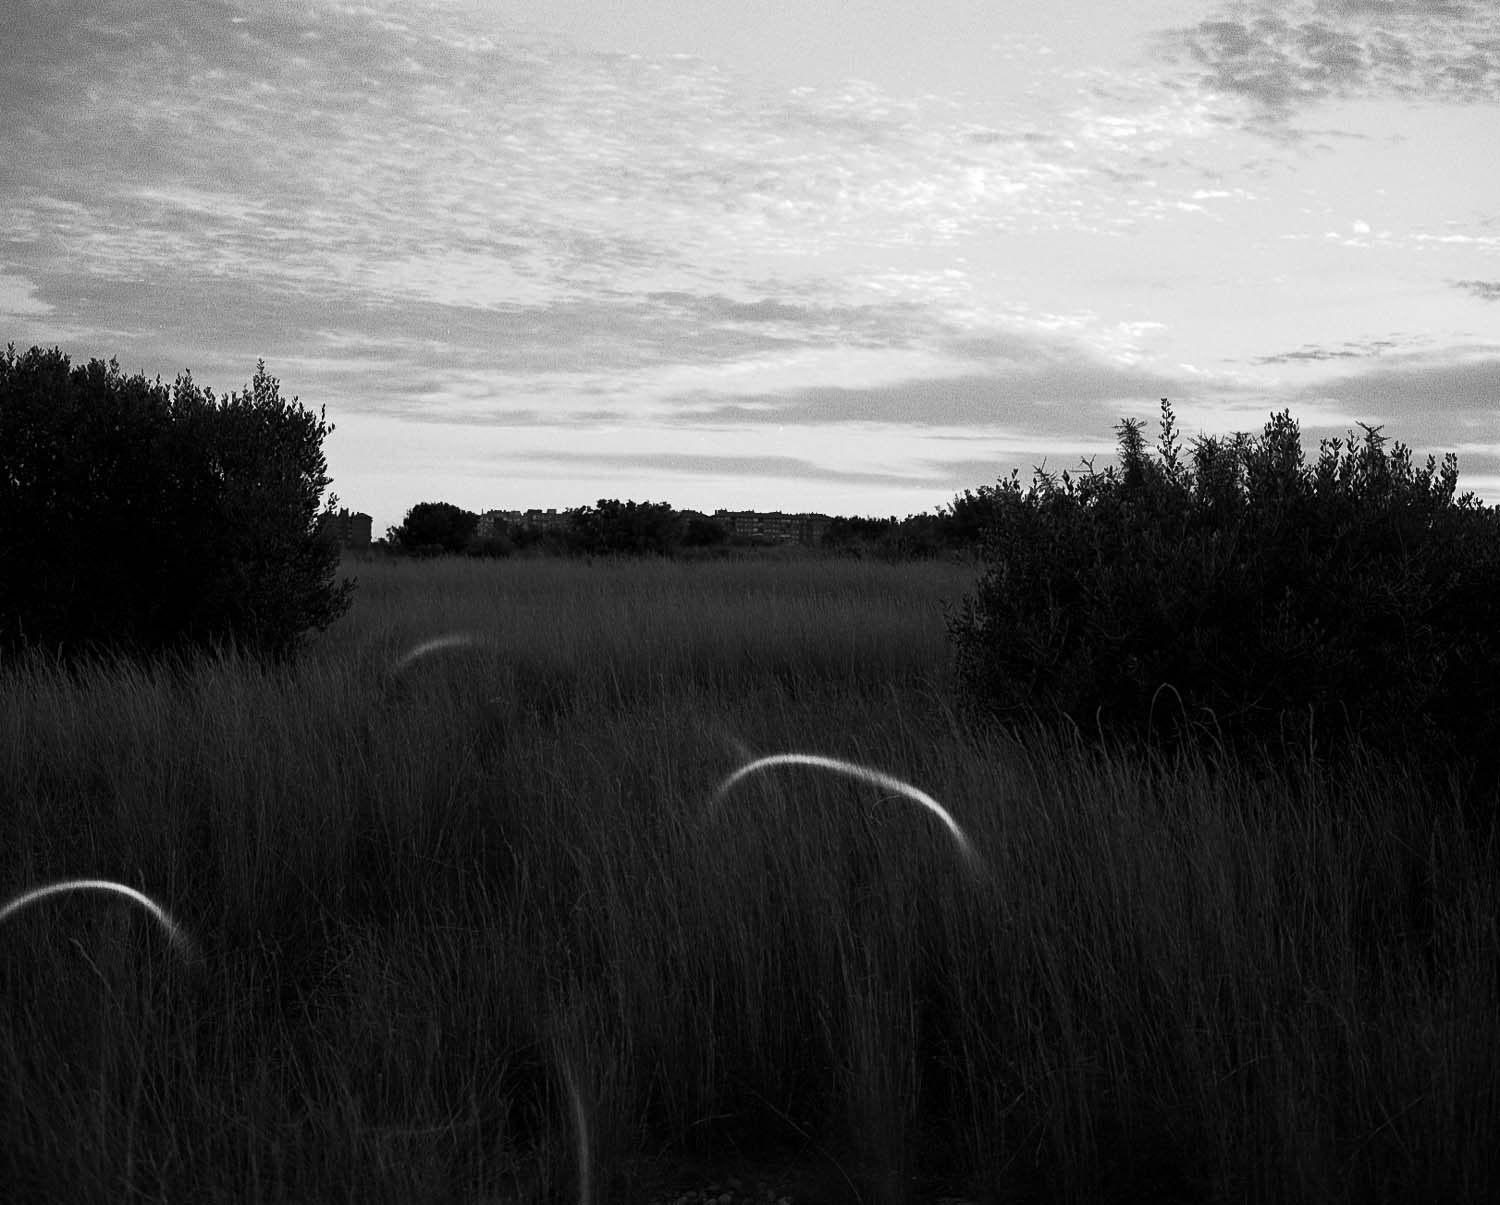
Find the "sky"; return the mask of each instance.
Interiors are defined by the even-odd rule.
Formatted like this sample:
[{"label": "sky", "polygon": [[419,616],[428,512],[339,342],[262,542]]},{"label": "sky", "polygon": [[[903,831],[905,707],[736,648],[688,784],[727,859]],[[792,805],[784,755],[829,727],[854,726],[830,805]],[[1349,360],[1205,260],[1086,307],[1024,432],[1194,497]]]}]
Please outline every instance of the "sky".
[{"label": "sky", "polygon": [[260,359],[293,395],[336,424],[324,447],[340,504],[372,514],[377,535],[423,500],[480,510],[578,506],[613,497],[678,506],[900,516],[930,511],[996,478],[1110,463],[1121,418],[1142,417],[1154,442],[1160,398],[1172,400],[1183,437],[1261,430],[1273,411],[1291,410],[1311,462],[1321,439],[1374,423],[1424,457],[1458,453],[1461,489],[1500,504],[1500,0],[855,0],[842,4],[789,0],[303,0],[10,0],[0,67],[0,342],[51,347],[169,382],[183,371],[220,393],[246,387]]}]

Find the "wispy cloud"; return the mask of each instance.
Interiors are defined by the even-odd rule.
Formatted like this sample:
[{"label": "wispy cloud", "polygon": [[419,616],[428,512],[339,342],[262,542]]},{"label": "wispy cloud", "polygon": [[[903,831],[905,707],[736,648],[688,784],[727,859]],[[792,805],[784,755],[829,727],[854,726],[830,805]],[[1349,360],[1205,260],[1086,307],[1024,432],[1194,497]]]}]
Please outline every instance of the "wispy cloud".
[{"label": "wispy cloud", "polygon": [[49,314],[54,307],[35,296],[36,286],[32,281],[24,277],[11,275],[0,270],[0,316],[11,317],[22,317]]},{"label": "wispy cloud", "polygon": [[[712,435],[703,473],[812,473],[824,482],[909,483],[951,471],[949,438],[1017,450],[1094,447],[1119,417],[1171,396],[1192,413],[1260,413],[1294,395],[1316,413],[1345,413],[1331,374],[1436,366],[1440,344],[1483,349],[1479,320],[1451,339],[1427,311],[1398,321],[1351,308],[1370,272],[1400,276],[1400,302],[1478,314],[1500,291],[1483,269],[1500,244],[1484,195],[1408,213],[1365,189],[1356,210],[1320,194],[1297,173],[1366,142],[1395,145],[1377,123],[1319,111],[1320,132],[1300,128],[1329,100],[1424,98],[1467,105],[1475,130],[1498,98],[1493,5],[1362,0],[1266,0],[1228,5],[1108,60],[1054,66],[1035,33],[1010,46],[1045,85],[1041,95],[990,104],[854,80],[793,89],[687,55],[613,53],[525,30],[495,6],[431,0],[340,2],[19,0],[0,62],[0,315],[16,339],[69,340],[152,372],[190,368],[207,383],[238,388],[261,356],[296,391],[342,415],[523,437],[538,456],[564,454],[584,426],[653,434],[688,425]],[[724,453],[724,440],[771,440],[777,430],[825,445],[871,431],[913,457],[913,469],[759,444]],[[682,447],[634,441],[629,455],[667,475],[690,471]],[[620,447],[573,449],[596,469],[627,453]],[[1402,378],[1362,375],[1378,400]]]},{"label": "wispy cloud", "polygon": [[1425,101],[1492,102],[1500,95],[1500,35],[1493,3],[1449,0],[1235,0],[1194,25],[1162,34],[1163,50],[1194,67],[1199,85],[1254,102],[1256,123],[1284,124],[1323,100],[1379,96],[1420,98]]},{"label": "wispy cloud", "polygon": [[534,464],[550,464],[562,467],[593,466],[628,476],[659,473],[676,477],[694,475],[714,478],[737,477],[755,480],[782,480],[882,487],[949,489],[948,473],[924,471],[914,467],[902,472],[863,471],[817,463],[816,458],[768,455],[749,456],[660,452],[630,453],[584,452],[574,454],[552,453],[528,453],[527,460]]},{"label": "wispy cloud", "polygon": [[[181,23],[176,5],[103,6],[64,36],[51,5],[28,5],[27,66],[11,75],[5,91],[45,97],[36,128],[6,139],[31,170],[20,172],[4,215],[12,228],[70,248],[78,271],[116,280],[174,271],[209,277],[250,275],[308,295],[374,293],[386,298],[478,306],[539,302],[581,289],[659,287],[667,280],[712,280],[759,263],[789,271],[795,259],[851,247],[925,244],[1047,204],[1065,171],[1015,140],[987,144],[935,102],[895,102],[859,84],[834,92],[763,93],[701,61],[589,53],[516,33],[453,37],[454,16],[428,22],[324,5],[293,8],[208,2]],[[87,54],[71,59],[59,48],[76,45]],[[43,87],[61,77],[77,88]]]},{"label": "wispy cloud", "polygon": [[1046,349],[1027,340],[997,338],[959,344],[966,355],[948,361],[945,369],[881,383],[802,385],[772,394],[746,393],[696,411],[705,420],[821,426],[851,423],[891,423],[934,428],[963,427],[992,430],[1021,429],[1036,433],[1094,435],[1113,421],[1120,403],[1185,392],[1183,378],[1115,365],[1074,350],[1072,358],[1046,354]]},{"label": "wispy cloud", "polygon": [[1324,362],[1332,360],[1361,360],[1381,355],[1401,346],[1396,340],[1380,339],[1355,343],[1347,341],[1336,347],[1306,345],[1299,349],[1255,358],[1252,362],[1258,364],[1286,364],[1300,362]]},{"label": "wispy cloud", "polygon": [[[975,125],[938,97],[897,102],[869,84],[787,92],[759,88],[701,60],[595,53],[491,23],[461,30],[453,10],[363,9],[322,4],[300,7],[208,0],[184,20],[172,4],[80,5],[65,23],[53,5],[29,3],[3,93],[31,118],[0,135],[14,183],[0,207],[16,266],[36,283],[28,314],[59,298],[102,331],[126,290],[149,327],[173,331],[186,352],[251,353],[250,341],[309,357],[309,315],[358,314],[363,325],[444,344],[445,372],[499,371],[502,394],[540,385],[550,394],[593,373],[612,373],[614,385],[653,375],[653,365],[742,365],[753,390],[768,359],[803,365],[798,349],[915,347],[933,324],[994,325],[996,314],[977,311],[965,269],[896,266],[971,235],[1066,223],[1116,230],[1150,211],[1116,187],[1132,145],[1207,127],[1175,103],[1129,120],[1081,119],[1073,136]],[[427,390],[408,397],[408,407],[440,400]]]}]

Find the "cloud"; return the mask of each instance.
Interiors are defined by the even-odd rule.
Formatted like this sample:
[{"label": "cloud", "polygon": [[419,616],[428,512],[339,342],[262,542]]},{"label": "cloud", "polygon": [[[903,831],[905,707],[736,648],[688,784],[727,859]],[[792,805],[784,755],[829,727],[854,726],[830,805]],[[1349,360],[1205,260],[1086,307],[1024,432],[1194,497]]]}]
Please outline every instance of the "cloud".
[{"label": "cloud", "polygon": [[1182,380],[1096,362],[1076,363],[1016,363],[980,372],[970,369],[963,375],[912,379],[865,387],[819,386],[776,393],[682,400],[695,421],[818,427],[854,423],[891,423],[910,429],[959,427],[997,430],[1016,429],[1089,438],[1118,419],[1118,406],[1186,392]]},{"label": "cloud", "polygon": [[918,472],[898,473],[844,469],[821,465],[809,458],[771,455],[728,455],[677,453],[532,453],[526,455],[527,463],[549,463],[572,468],[587,465],[616,468],[622,475],[656,477],[665,474],[681,476],[740,477],[752,479],[769,478],[880,487],[927,488],[944,486],[950,475]]},{"label": "cloud", "polygon": [[1255,358],[1251,362],[1258,365],[1324,361],[1347,359],[1364,359],[1378,356],[1399,346],[1394,340],[1369,340],[1361,342],[1347,341],[1335,348],[1312,345],[1305,345],[1297,350]]},{"label": "cloud", "polygon": [[[329,288],[481,306],[629,282],[698,277],[716,261],[822,254],[839,246],[901,246],[1007,218],[1016,198],[1053,183],[1055,173],[1014,146],[977,144],[942,108],[895,102],[865,84],[827,91],[763,92],[699,60],[591,53],[449,8],[407,22],[395,10],[202,2],[184,19],[177,5],[148,1],[124,7],[78,4],[66,23],[55,5],[27,3],[25,45],[9,50],[5,94],[29,120],[0,134],[7,161],[20,166],[7,217],[63,240],[84,272],[122,277],[187,269],[204,274],[256,275],[302,292]],[[42,213],[47,192],[74,210]]]},{"label": "cloud", "polygon": [[1461,280],[1454,283],[1455,287],[1466,291],[1481,300],[1488,301],[1500,301],[1500,281]]},{"label": "cloud", "polygon": [[753,300],[740,300],[716,292],[696,293],[668,291],[644,293],[638,300],[640,323],[660,329],[663,323],[679,326],[685,339],[690,331],[693,343],[702,348],[705,333],[711,336],[707,343],[738,343],[748,350],[792,343],[807,346],[879,347],[913,345],[941,327],[938,318],[916,304],[900,301],[843,305],[830,300],[812,302],[763,296]]},{"label": "cloud", "polygon": [[1500,97],[1500,46],[1492,4],[1451,0],[1261,0],[1224,5],[1208,19],[1162,33],[1158,43],[1169,58],[1192,65],[1198,85],[1254,102],[1262,119],[1281,124],[1297,112],[1329,98],[1396,96],[1455,102],[1493,102]]},{"label": "cloud", "polygon": [[[1468,449],[1460,468],[1473,469],[1476,455],[1481,469],[1500,470],[1500,446],[1493,443],[1493,433],[1500,428],[1500,345],[1470,351],[1455,360],[1454,355],[1404,358],[1301,391],[1300,397],[1320,404],[1332,400],[1363,423],[1384,425],[1383,435],[1412,447],[1416,461],[1451,450]],[[1475,438],[1454,440],[1455,433],[1471,432]],[[1464,480],[1461,490],[1475,487]],[[1344,429],[1332,433],[1344,437]]]},{"label": "cloud", "polygon": [[[1072,115],[1061,129],[975,125],[955,104],[932,97],[898,101],[869,84],[786,91],[757,85],[689,56],[647,57],[587,51],[510,25],[489,7],[202,2],[187,16],[165,0],[118,4],[22,0],[23,45],[9,56],[3,90],[25,120],[0,125],[0,154],[11,170],[0,221],[22,243],[18,265],[50,292],[55,277],[156,283],[234,280],[331,306],[432,304],[492,311],[652,296],[717,326],[783,331],[798,319],[771,307],[806,302],[807,339],[853,324],[875,338],[884,316],[833,312],[850,304],[849,264],[861,263],[870,278],[923,247],[938,255],[973,234],[1080,227],[1116,234],[1136,221],[1177,215],[1140,164],[1186,138],[1209,138],[1219,127],[1200,99],[1118,77],[1109,106]],[[914,272],[885,272],[886,301],[930,306],[938,281]],[[750,280],[768,282],[757,297],[743,292]]]},{"label": "cloud", "polygon": [[1368,403],[1382,411],[1412,413],[1414,402],[1424,414],[1439,408],[1455,415],[1493,414],[1500,409],[1500,345],[1419,357],[1407,357],[1316,386],[1315,392],[1324,397]]},{"label": "cloud", "polygon": [[24,276],[13,276],[0,269],[0,316],[13,317],[24,317],[44,315],[52,312],[55,307],[35,296],[36,285]]}]

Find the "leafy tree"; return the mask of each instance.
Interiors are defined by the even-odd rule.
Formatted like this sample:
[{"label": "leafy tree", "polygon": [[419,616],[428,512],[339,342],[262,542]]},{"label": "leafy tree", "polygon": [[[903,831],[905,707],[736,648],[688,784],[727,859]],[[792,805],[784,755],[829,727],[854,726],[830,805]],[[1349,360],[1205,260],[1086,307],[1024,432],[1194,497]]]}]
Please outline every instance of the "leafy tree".
[{"label": "leafy tree", "polygon": [[249,388],[218,400],[184,373],[171,387],[122,374],[115,360],[74,367],[61,351],[35,348],[18,357],[12,345],[0,361],[0,532],[8,551],[7,573],[0,575],[0,644],[81,651],[107,648],[150,653],[181,646],[236,642],[250,651],[278,658],[292,656],[308,629],[324,629],[349,608],[354,583],[333,584],[339,549],[317,535],[318,501],[329,483],[321,442],[333,428],[319,415],[279,397],[279,384],[259,363]]},{"label": "leafy tree", "polygon": [[1014,474],[996,485],[981,581],[948,622],[967,701],[1002,719],[1065,717],[1078,732],[1177,742],[1195,729],[1235,747],[1334,755],[1355,741],[1393,753],[1417,755],[1439,772],[1460,764],[1473,770],[1469,784],[1493,790],[1500,723],[1500,515],[1456,491],[1456,457],[1414,471],[1408,447],[1388,451],[1378,428],[1364,427],[1364,440],[1324,440],[1316,466],[1305,467],[1297,425],[1288,413],[1274,414],[1259,437],[1196,440],[1187,465],[1178,455],[1172,408],[1163,399],[1160,460],[1149,457],[1138,421],[1119,424],[1120,465],[1074,479],[1038,471],[1024,494]]},{"label": "leafy tree", "polygon": [[697,548],[720,547],[729,544],[731,533],[729,529],[723,522],[705,515],[695,514],[687,516],[682,539],[682,547],[687,548]]},{"label": "leafy tree", "polygon": [[998,486],[981,486],[976,491],[966,490],[955,498],[947,508],[939,511],[944,542],[950,549],[980,550],[983,546],[988,532],[994,521],[997,505],[995,497]]},{"label": "leafy tree", "polygon": [[435,552],[463,553],[473,537],[478,525],[479,515],[446,502],[422,502],[409,509],[401,525],[389,530],[388,537],[408,552],[420,554]]},{"label": "leafy tree", "polygon": [[600,499],[595,507],[583,507],[569,512],[569,543],[575,551],[591,555],[669,555],[682,545],[684,529],[682,517],[668,504]]}]

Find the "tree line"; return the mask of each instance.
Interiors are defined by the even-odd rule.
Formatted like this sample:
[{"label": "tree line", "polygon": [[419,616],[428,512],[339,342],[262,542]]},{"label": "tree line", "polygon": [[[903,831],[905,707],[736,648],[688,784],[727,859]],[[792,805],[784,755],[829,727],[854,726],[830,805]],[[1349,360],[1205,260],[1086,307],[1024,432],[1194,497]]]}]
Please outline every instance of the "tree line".
[{"label": "tree line", "polygon": [[[521,521],[481,532],[481,515],[447,502],[420,502],[408,510],[401,524],[389,528],[377,546],[390,554],[423,557],[458,554],[479,557],[504,557],[518,554],[571,556],[695,556],[779,546],[786,542],[771,537],[738,535],[722,520],[696,512],[676,510],[667,502],[600,499],[596,504],[564,510],[555,525],[545,527]],[[959,494],[949,506],[904,518],[832,517],[812,548],[828,553],[893,560],[917,560],[980,551],[987,517],[997,504],[992,486]]]}]

